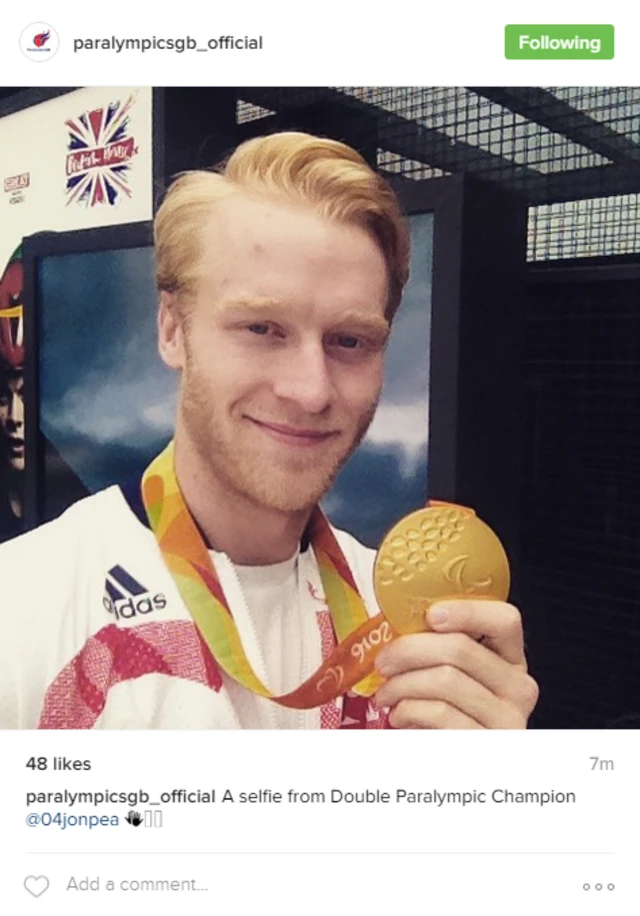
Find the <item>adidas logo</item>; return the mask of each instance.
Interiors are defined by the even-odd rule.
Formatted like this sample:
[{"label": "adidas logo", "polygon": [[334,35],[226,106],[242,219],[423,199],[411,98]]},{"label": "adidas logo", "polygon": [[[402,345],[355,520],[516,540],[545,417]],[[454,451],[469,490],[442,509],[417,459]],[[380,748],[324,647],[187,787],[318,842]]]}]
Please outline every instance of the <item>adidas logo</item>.
[{"label": "adidas logo", "polygon": [[105,593],[103,599],[103,605],[108,612],[115,615],[116,619],[130,619],[139,615],[147,615],[155,609],[163,609],[167,603],[166,597],[163,593],[151,596],[148,590],[118,564],[108,571],[105,581]]}]

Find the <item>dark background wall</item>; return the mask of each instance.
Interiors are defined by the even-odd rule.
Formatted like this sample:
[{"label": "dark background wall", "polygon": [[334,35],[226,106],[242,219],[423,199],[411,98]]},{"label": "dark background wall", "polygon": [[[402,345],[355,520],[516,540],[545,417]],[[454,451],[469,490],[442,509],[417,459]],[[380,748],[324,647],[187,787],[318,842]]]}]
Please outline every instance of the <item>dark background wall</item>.
[{"label": "dark background wall", "polygon": [[568,261],[545,268],[531,268],[523,372],[525,384],[525,444],[521,520],[524,591],[528,607],[530,655],[543,690],[535,722],[544,727],[640,727],[640,538],[638,524],[640,513],[640,265],[613,259],[590,265]]}]

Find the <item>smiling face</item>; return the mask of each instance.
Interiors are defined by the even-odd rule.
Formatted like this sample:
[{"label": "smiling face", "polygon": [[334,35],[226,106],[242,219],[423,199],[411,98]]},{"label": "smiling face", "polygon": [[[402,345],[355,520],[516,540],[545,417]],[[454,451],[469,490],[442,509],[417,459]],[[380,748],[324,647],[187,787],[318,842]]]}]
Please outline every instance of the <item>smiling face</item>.
[{"label": "smiling face", "polygon": [[373,238],[360,227],[328,221],[309,208],[252,198],[239,192],[220,203],[207,228],[203,241],[198,286],[186,324],[180,319],[174,297],[163,293],[159,322],[159,349],[167,365],[182,371],[177,437],[185,433],[206,467],[225,488],[256,505],[288,513],[311,508],[330,487],[337,473],[364,436],[373,418],[382,385],[383,355],[389,328],[384,315],[388,294],[387,263]]}]

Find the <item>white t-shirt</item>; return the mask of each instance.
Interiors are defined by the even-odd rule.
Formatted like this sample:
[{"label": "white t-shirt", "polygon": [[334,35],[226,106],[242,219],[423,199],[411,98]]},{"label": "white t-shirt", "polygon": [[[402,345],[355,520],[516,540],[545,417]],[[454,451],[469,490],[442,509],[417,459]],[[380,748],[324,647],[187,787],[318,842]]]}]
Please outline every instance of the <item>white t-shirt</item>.
[{"label": "white t-shirt", "polygon": [[[304,728],[339,727],[342,701],[299,713],[257,696],[221,672],[204,643],[166,567],[154,535],[130,507],[120,488],[114,486],[76,503],[59,518],[0,547],[0,728]],[[330,619],[314,554],[310,548],[282,563],[264,567],[234,567],[225,555],[211,552],[218,577],[235,619],[244,649],[256,673],[274,693],[294,689],[320,666],[333,641]],[[370,616],[378,614],[373,588],[372,569],[375,553],[346,533],[333,528]],[[366,708],[367,727],[382,727],[383,722],[371,707]]]},{"label": "white t-shirt", "polygon": [[[300,576],[299,549],[292,558],[281,563],[260,567],[234,566],[245,601],[235,603],[234,618],[246,653],[254,671],[268,688],[277,696],[294,690],[322,664],[321,638],[315,608],[306,601],[300,602]],[[224,673],[223,680],[236,708],[243,707],[243,720],[257,728],[264,714],[271,719],[273,728],[319,728],[319,709],[293,710],[260,697],[244,689]],[[210,551],[215,566],[219,566],[222,559],[221,554]]]}]

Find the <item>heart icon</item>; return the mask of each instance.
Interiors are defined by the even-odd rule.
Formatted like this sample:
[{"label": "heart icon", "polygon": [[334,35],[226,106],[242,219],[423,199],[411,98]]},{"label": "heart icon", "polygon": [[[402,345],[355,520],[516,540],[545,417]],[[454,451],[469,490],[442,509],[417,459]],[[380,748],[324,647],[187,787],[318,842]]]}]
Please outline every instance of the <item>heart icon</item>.
[{"label": "heart icon", "polygon": [[36,876],[30,875],[25,878],[24,885],[25,889],[33,896],[37,898],[38,897],[45,893],[49,886],[49,879],[45,876]]}]

